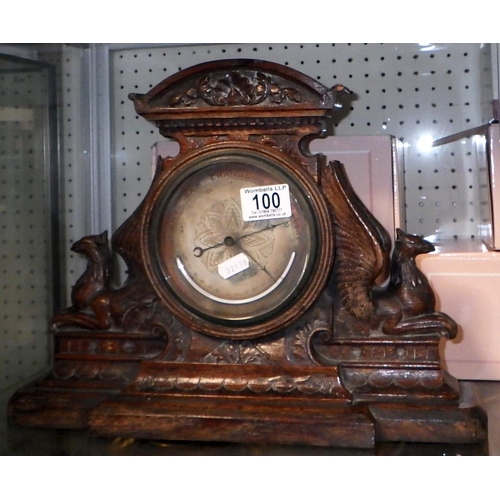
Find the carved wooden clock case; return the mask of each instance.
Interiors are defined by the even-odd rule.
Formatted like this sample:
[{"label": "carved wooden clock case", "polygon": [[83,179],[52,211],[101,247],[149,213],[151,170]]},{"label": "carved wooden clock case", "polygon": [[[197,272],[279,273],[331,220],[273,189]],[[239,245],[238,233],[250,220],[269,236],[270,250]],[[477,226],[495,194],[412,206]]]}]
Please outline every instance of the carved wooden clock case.
[{"label": "carved wooden clock case", "polygon": [[[110,250],[107,233],[82,238],[72,248],[88,258],[88,268],[73,287],[71,307],[55,314],[50,323],[55,337],[55,359],[51,375],[13,395],[9,408],[10,421],[21,425],[86,429],[102,435],[172,440],[250,442],[369,448],[382,441],[475,443],[486,438],[486,416],[479,406],[464,404],[458,383],[443,370],[438,348],[443,337],[453,338],[458,328],[452,319],[436,310],[433,292],[414,262],[417,254],[434,250],[428,242],[398,230],[391,258],[391,239],[353,192],[342,164],[308,153],[308,140],[325,134],[325,121],[334,113],[347,89],[339,84],[330,89],[293,69],[269,62],[250,60],[225,60],[194,66],[164,80],[146,94],[130,94],[138,114],[157,125],[161,134],[180,143],[179,156],[159,159],[150,190],[136,211],[114,234]],[[114,252],[124,258],[129,274],[122,288],[114,289],[109,282]],[[389,284],[379,288],[375,280],[390,272]]]}]

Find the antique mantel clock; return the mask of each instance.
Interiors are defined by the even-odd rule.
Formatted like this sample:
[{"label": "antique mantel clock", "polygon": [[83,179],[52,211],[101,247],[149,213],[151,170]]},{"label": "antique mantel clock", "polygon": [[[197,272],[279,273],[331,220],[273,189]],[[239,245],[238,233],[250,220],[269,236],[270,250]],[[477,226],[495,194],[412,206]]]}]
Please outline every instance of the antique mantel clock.
[{"label": "antique mantel clock", "polygon": [[[377,441],[478,442],[486,437],[485,415],[479,407],[465,404],[457,383],[442,368],[439,349],[440,339],[455,337],[458,326],[446,314],[436,311],[433,290],[414,262],[416,255],[434,250],[428,242],[398,230],[394,242],[364,206],[351,187],[342,164],[308,153],[308,141],[325,133],[326,123],[348,90],[340,84],[330,89],[293,69],[269,62],[250,60],[225,60],[194,66],[164,80],[146,94],[130,94],[138,114],[157,125],[161,134],[181,144],[177,157],[158,158],[156,173],[145,199],[129,219],[114,233],[110,249],[107,233],[82,238],[72,248],[88,258],[88,268],[73,287],[71,307],[55,314],[50,324],[55,338],[55,361],[51,375],[14,395],[8,411],[12,421],[21,425],[80,428],[104,435],[172,440],[250,442],[372,448]],[[109,278],[113,253],[118,253],[128,266],[128,279],[120,289],[112,288]],[[377,287],[376,280],[390,272],[387,286]]]}]

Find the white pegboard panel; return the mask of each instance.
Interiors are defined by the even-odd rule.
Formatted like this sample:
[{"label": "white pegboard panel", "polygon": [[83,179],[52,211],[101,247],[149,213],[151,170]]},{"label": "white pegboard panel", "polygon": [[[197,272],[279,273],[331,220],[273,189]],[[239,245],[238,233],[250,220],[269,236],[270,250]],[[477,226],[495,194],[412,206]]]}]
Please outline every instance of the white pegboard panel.
[{"label": "white pegboard panel", "polygon": [[144,93],[165,78],[184,68],[206,61],[227,58],[258,58],[288,65],[311,76],[327,86],[339,83],[347,85],[354,93],[350,112],[335,126],[335,134],[340,136],[392,134],[405,144],[407,230],[432,238],[438,236],[465,238],[476,237],[479,233],[478,181],[476,168],[469,150],[460,147],[452,152],[429,150],[430,141],[483,124],[491,118],[492,82],[490,48],[489,44],[221,44],[194,46],[127,48],[112,51],[111,62],[112,97],[111,104],[112,119],[114,222],[115,228],[129,216],[147,191],[150,181],[151,145],[161,139],[155,127],[136,115],[131,102],[127,97],[130,92]]},{"label": "white pegboard panel", "polygon": [[50,228],[50,202],[48,196],[48,166],[45,162],[47,157],[46,126],[47,79],[44,72],[29,63],[7,60],[0,55],[0,307],[0,393],[16,386],[48,368],[50,362],[49,339],[46,329],[47,322],[52,310],[52,278]]}]

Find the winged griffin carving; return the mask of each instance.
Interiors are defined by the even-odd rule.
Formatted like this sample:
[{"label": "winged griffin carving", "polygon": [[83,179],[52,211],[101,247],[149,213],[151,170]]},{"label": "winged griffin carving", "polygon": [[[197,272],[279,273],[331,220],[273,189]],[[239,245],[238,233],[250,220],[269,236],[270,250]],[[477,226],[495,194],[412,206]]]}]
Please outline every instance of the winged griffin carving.
[{"label": "winged griffin carving", "polygon": [[[453,339],[457,333],[457,325],[447,314],[435,310],[435,296],[427,279],[417,266],[415,260],[416,255],[433,251],[435,246],[418,236],[408,235],[398,228],[393,253],[390,259],[391,241],[387,232],[366,208],[354,191],[348,179],[343,165],[338,162],[333,162],[323,168],[321,174],[322,189],[332,209],[336,239],[336,260],[334,276],[334,285],[336,292],[336,327],[341,335],[357,336],[438,334]],[[376,279],[391,271],[387,286],[376,286]]]}]

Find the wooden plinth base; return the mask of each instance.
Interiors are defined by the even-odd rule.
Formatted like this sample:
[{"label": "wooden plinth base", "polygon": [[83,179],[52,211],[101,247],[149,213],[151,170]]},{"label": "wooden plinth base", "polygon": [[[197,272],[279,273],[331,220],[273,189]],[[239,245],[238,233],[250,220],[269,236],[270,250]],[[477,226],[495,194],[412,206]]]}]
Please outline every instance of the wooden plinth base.
[{"label": "wooden plinth base", "polygon": [[16,393],[9,406],[9,414],[12,424],[50,428],[85,429],[94,435],[176,441],[193,441],[326,446],[365,449],[374,448],[377,443],[398,441],[422,443],[451,443],[472,444],[487,441],[487,425],[485,412],[475,404],[473,396],[467,388],[461,391],[461,400],[457,402],[421,405],[398,403],[378,403],[353,405],[333,403],[321,398],[299,398],[282,401],[277,398],[258,396],[249,397],[213,396],[157,395],[122,392],[103,387],[78,391],[60,386],[32,386]]},{"label": "wooden plinth base", "polygon": [[217,400],[205,401],[198,398],[180,400],[170,397],[158,401],[150,401],[145,405],[137,406],[136,401],[110,402],[100,406],[90,414],[90,428],[101,435],[126,436],[168,440],[182,440],[232,442],[238,443],[274,443],[279,444],[370,448],[374,446],[374,424],[364,409],[355,410],[316,404],[312,405],[293,403],[274,405],[272,401],[245,402],[244,409],[238,400]]}]

